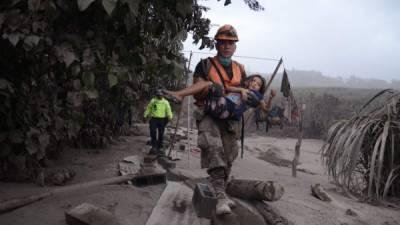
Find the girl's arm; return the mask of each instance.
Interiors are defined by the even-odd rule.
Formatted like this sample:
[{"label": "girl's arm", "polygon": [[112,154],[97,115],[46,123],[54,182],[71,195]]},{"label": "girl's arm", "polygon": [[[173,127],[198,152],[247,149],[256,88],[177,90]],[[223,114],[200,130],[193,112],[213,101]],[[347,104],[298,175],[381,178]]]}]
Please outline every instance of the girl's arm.
[{"label": "girl's arm", "polygon": [[270,96],[269,97],[267,101],[264,100],[260,102],[260,107],[262,110],[267,112],[270,109],[272,100],[276,95],[276,91],[275,90],[271,90]]},{"label": "girl's arm", "polygon": [[247,94],[249,91],[250,90],[240,87],[227,86],[226,88],[227,92],[229,92],[240,93],[242,97],[243,100],[246,100],[247,98]]}]

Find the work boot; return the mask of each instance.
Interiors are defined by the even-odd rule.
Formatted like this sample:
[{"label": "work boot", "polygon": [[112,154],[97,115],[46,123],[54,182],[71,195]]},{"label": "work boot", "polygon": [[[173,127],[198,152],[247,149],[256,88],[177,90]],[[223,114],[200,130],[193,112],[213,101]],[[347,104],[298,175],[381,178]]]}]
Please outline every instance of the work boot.
[{"label": "work boot", "polygon": [[210,175],[210,182],[212,185],[215,191],[217,200],[216,211],[216,215],[231,214],[232,212],[229,204],[234,205],[231,200],[228,199],[226,194],[225,191],[225,172],[223,168],[216,168],[216,169],[209,171]]},{"label": "work boot", "polygon": [[230,208],[235,208],[236,206],[236,202],[231,199],[228,197],[227,196],[226,200]]},{"label": "work boot", "polygon": [[232,212],[228,202],[229,200],[226,198],[220,198],[222,199],[218,199],[216,207],[216,215],[218,215],[231,214]]}]

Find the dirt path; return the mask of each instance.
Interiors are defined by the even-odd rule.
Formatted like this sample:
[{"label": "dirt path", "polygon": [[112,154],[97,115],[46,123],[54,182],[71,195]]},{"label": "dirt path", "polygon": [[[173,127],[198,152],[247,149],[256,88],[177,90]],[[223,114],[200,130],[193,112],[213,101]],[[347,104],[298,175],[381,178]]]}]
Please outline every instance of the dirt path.
[{"label": "dirt path", "polygon": [[[301,151],[299,170],[297,179],[291,176],[291,169],[285,163],[293,158],[293,150],[296,140],[254,136],[245,139],[246,150],[243,160],[238,158],[233,167],[233,175],[237,178],[275,180],[285,186],[285,193],[281,200],[269,204],[297,225],[400,225],[400,211],[388,208],[378,207],[356,202],[344,196],[338,192],[335,186],[330,183],[321,165],[318,152],[322,143],[318,140],[304,140]],[[136,225],[145,224],[151,212],[164,189],[165,185],[158,185],[139,188],[128,185],[107,185],[52,197],[18,209],[0,216],[0,224],[28,225],[66,225],[64,213],[83,202],[87,202],[104,208],[115,214],[123,225]],[[116,176],[118,172],[117,168],[118,162],[126,156],[142,154],[146,147],[147,136],[122,137],[117,144],[108,149],[100,150],[76,150],[72,149],[65,151],[62,160],[56,162],[57,167],[66,167],[74,169],[77,174],[70,184]],[[202,177],[207,176],[204,170],[199,169],[199,162],[200,154],[195,147],[196,138],[193,134],[191,154],[186,151],[173,154],[174,158],[180,158],[176,163],[180,170],[195,177]],[[0,183],[0,199],[2,200],[14,197],[43,192],[47,189],[34,184],[6,183]],[[321,201],[311,196],[310,186],[319,182],[336,201],[330,203]],[[357,215],[348,215],[348,209],[354,211]]]},{"label": "dirt path", "polygon": [[[329,181],[321,162],[319,150],[323,143],[320,140],[308,139],[303,140],[298,168],[297,178],[291,177],[291,168],[287,165],[292,159],[294,155],[294,147],[297,140],[289,138],[276,138],[256,136],[250,136],[245,139],[245,153],[243,159],[240,158],[235,161],[232,172],[233,176],[240,179],[258,179],[271,180],[281,183],[285,188],[285,193],[280,201],[268,203],[273,207],[297,225],[308,225],[312,224],[319,225],[400,225],[400,211],[388,208],[380,207],[357,202],[343,195],[336,186]],[[185,160],[179,162],[177,167],[187,170],[198,176],[204,176],[204,171],[199,169],[199,153],[195,152],[190,155],[190,164]],[[332,202],[323,202],[312,196],[310,186],[319,182],[335,200]],[[181,155],[183,159],[188,156]],[[354,211],[356,215],[350,213]]]},{"label": "dirt path", "polygon": [[[87,202],[106,209],[115,214],[122,224],[127,225],[132,225],[145,224],[153,208],[164,189],[165,185],[160,185],[138,188],[131,185],[107,185],[103,186],[76,191],[72,193],[67,193],[48,198],[43,200],[7,213],[0,216],[0,224],[9,225],[66,225],[65,217],[64,213],[70,209],[84,202]],[[132,136],[130,137],[123,137],[114,145],[107,149],[97,150],[82,150],[70,149],[64,151],[59,161],[56,161],[56,166],[61,168],[66,167],[71,168],[76,172],[76,176],[69,184],[85,182],[92,180],[114,177],[118,175],[118,162],[125,157],[131,155],[143,154],[142,149],[146,147],[147,136]],[[35,184],[7,183],[0,183],[0,198],[1,200],[43,192],[54,187],[40,187]]]}]

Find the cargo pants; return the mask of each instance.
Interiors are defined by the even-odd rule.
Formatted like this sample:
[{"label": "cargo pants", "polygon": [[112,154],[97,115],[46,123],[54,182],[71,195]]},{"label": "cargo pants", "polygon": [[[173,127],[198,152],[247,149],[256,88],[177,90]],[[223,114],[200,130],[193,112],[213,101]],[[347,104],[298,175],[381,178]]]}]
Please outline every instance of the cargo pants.
[{"label": "cargo pants", "polygon": [[214,119],[208,115],[204,114],[203,109],[199,107],[194,109],[194,118],[196,119],[198,130],[198,146],[201,150],[201,168],[207,168],[207,171],[210,176],[210,181],[216,192],[218,198],[225,198],[225,187],[226,181],[229,177],[233,161],[237,158],[239,149],[237,142],[240,132],[239,121],[227,120],[220,120]]}]

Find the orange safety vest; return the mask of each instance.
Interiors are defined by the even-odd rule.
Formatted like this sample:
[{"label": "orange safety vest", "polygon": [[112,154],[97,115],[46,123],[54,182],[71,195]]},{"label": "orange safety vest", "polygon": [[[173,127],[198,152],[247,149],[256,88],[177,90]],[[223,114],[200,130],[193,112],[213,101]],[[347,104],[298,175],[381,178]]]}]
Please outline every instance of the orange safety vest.
[{"label": "orange safety vest", "polygon": [[[204,69],[208,70],[208,78],[213,82],[222,86],[232,86],[236,87],[240,85],[242,81],[242,73],[244,73],[244,70],[243,65],[237,62],[232,60],[232,71],[233,75],[231,80],[224,68],[220,63],[216,55],[215,57],[206,59],[207,60],[211,60],[215,63],[210,62],[206,62],[207,66],[203,67]],[[193,103],[199,106],[200,106],[204,104],[204,102],[202,98],[198,98],[195,97],[197,102]],[[224,82],[222,82],[219,73],[218,75],[218,71],[220,72]],[[217,68],[214,67],[216,66]]]},{"label": "orange safety vest", "polygon": [[[208,59],[213,61],[215,63],[213,64],[212,63],[208,73],[209,79],[215,83],[220,84],[222,87],[225,82],[225,87],[226,86],[233,86],[235,87],[240,85],[241,83],[242,76],[243,66],[237,62],[232,60],[232,70],[233,74],[232,79],[229,79],[229,77],[224,68],[220,63],[216,56],[215,57]],[[224,81],[224,82],[222,82],[218,73],[217,68],[219,68],[218,69],[221,74]],[[215,69],[214,64],[218,67]]]}]

